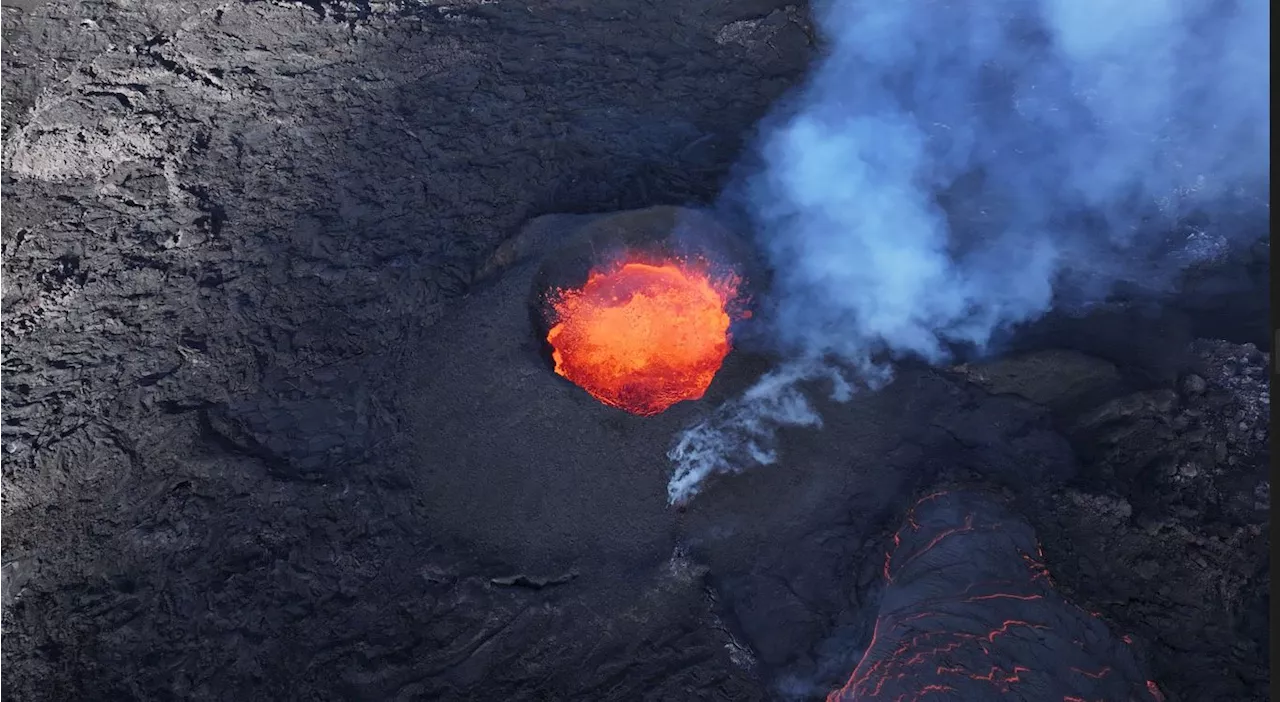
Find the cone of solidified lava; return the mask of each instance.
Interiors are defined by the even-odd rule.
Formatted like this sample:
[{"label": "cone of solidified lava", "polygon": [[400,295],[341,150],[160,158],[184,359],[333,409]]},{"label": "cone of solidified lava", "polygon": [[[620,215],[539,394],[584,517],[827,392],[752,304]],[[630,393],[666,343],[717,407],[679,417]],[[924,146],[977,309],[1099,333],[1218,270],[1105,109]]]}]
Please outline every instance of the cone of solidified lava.
[{"label": "cone of solidified lava", "polygon": [[1031,527],[994,500],[977,492],[939,492],[925,496],[908,512],[905,522],[895,534],[884,564],[885,587],[872,640],[845,686],[829,695],[829,702],[884,700],[1062,700],[1066,702],[1127,701],[1160,702],[1160,690],[1147,679],[1132,651],[1100,620],[1065,600],[1053,587]]},{"label": "cone of solidified lava", "polygon": [[606,217],[586,227],[545,261],[534,285],[535,326],[549,350],[554,372],[574,383],[601,402],[641,416],[658,414],[677,402],[702,398],[731,348],[730,324],[747,315],[742,287],[743,245],[705,214],[682,208],[657,207]]}]

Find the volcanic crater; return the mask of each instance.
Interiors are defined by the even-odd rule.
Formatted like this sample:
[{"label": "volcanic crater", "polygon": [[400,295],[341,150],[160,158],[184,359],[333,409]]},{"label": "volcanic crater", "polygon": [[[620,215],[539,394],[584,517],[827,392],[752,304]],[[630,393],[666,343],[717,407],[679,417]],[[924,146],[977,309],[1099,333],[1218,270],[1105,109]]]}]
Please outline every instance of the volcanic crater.
[{"label": "volcanic crater", "polygon": [[[807,7],[781,2],[338,3],[197,3],[166,0],[149,4],[46,2],[4,5],[4,695],[27,700],[295,699],[660,700],[875,699],[933,691],[984,699],[1266,699],[1270,335],[1257,312],[1270,277],[1264,229],[1256,246],[1193,271],[1177,296],[1156,306],[1111,302],[1081,316],[1052,315],[1010,339],[1003,357],[944,367],[901,361],[889,386],[837,403],[819,381],[808,385],[824,427],[783,429],[777,463],[718,478],[681,510],[667,504],[672,439],[751,386],[780,360],[751,340],[747,315],[771,282],[744,229],[713,209],[753,127],[800,78],[816,52]],[[644,417],[605,404],[554,371],[549,298],[629,255],[706,262],[740,276],[730,351],[701,397]],[[931,635],[966,649],[943,663]]]}]

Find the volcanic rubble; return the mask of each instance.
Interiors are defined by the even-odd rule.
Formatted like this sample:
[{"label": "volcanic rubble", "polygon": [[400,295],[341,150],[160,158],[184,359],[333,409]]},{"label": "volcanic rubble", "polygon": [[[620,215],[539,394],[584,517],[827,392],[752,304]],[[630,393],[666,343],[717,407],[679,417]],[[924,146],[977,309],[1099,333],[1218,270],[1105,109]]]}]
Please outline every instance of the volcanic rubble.
[{"label": "volcanic rubble", "polygon": [[[672,437],[769,368],[770,359],[732,353],[704,398],[646,419],[605,407],[550,371],[528,309],[540,263],[596,213],[713,198],[751,128],[809,64],[811,40],[804,9],[771,0],[517,3],[311,2],[224,3],[47,1],[4,4],[3,655],[5,696],[22,700],[543,699],[756,699],[821,697],[848,684],[895,592],[884,576],[885,556],[917,501],[945,486],[963,486],[1018,533],[1022,550],[1038,539],[1055,597],[1088,611],[1117,655],[1102,662],[1136,681],[1149,674],[1169,700],[1266,699],[1268,521],[1267,354],[1245,344],[1197,339],[1205,320],[1236,304],[1256,306],[1266,286],[1193,300],[1175,320],[1140,324],[1120,310],[1063,323],[1071,331],[996,361],[939,369],[904,366],[885,390],[822,406],[826,428],[784,433],[779,464],[716,480],[682,512],[665,504]],[[1221,327],[1217,336],[1258,342],[1261,335]]]}]

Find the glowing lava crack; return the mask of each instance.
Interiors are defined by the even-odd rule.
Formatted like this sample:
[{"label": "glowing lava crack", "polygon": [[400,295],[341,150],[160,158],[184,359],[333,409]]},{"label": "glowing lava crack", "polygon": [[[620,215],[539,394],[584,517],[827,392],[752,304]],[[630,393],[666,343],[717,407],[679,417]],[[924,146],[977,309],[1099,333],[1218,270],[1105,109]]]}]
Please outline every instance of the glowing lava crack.
[{"label": "glowing lava crack", "polygon": [[605,404],[642,416],[656,415],[678,402],[702,398],[730,349],[730,303],[735,299],[740,281],[737,276],[715,277],[705,269],[681,260],[651,261],[628,260],[603,270],[593,270],[582,288],[554,291],[549,299],[556,321],[547,334],[557,372]]}]

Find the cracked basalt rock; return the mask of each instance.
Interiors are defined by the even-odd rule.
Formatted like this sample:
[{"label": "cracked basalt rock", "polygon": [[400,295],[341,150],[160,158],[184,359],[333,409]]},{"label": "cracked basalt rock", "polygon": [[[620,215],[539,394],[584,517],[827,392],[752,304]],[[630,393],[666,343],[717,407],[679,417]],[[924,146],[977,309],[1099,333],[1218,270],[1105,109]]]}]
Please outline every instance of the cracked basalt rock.
[{"label": "cracked basalt rock", "polygon": [[[1049,407],[1058,407],[1054,417],[1080,458],[1080,477],[1064,488],[1044,496],[1031,518],[1044,543],[1045,553],[1065,594],[1141,642],[1152,663],[1152,672],[1174,699],[1263,699],[1268,678],[1264,663],[1269,634],[1257,623],[1267,607],[1269,496],[1268,355],[1249,343],[1197,340],[1187,346],[1179,386],[1131,392],[1122,382],[1092,393],[1093,402],[1059,401],[1076,395],[1082,377],[1106,377],[1105,362],[1091,373],[1029,374],[1019,369],[1039,367],[1042,354],[996,362],[967,375],[986,388],[1034,397]],[[1193,637],[1180,636],[1184,626],[1200,633]],[[1235,671],[1230,677],[1209,673],[1223,669]]]},{"label": "cracked basalt rock", "polygon": [[[713,196],[747,129],[802,71],[809,57],[718,45],[713,36],[742,9],[719,1],[672,7],[629,3],[313,3],[49,2],[4,3],[4,463],[6,695],[31,699],[280,699],[302,696],[402,699],[481,689],[510,698],[657,694],[680,699],[690,691],[751,700],[754,686],[728,658],[717,633],[701,625],[701,585],[620,599],[595,573],[540,591],[489,582],[523,570],[518,563],[476,566],[458,541],[466,531],[434,529],[414,488],[424,457],[404,455],[403,360],[467,291],[487,256],[530,215],[693,201]],[[626,664],[624,642],[645,642],[651,664]],[[552,672],[567,655],[577,658],[576,670]],[[521,663],[496,669],[517,648]]]},{"label": "cracked basalt rock", "polygon": [[[520,3],[318,2],[215,3],[30,0],[4,4],[3,345],[4,695],[18,699],[770,699],[784,690],[819,698],[848,680],[847,642],[867,639],[885,541],[916,490],[945,470],[975,471],[1024,495],[1062,590],[1134,635],[1172,699],[1261,699],[1265,644],[1265,432],[1255,353],[1206,341],[1205,368],[1127,350],[1171,346],[1163,328],[1113,324],[1124,333],[1065,334],[1097,343],[1040,364],[1037,389],[1008,380],[999,391],[944,373],[908,368],[888,391],[829,414],[828,431],[788,435],[787,464],[730,478],[683,515],[665,508],[665,445],[675,431],[768,366],[765,358],[731,359],[704,403],[683,406],[655,424],[629,423],[555,378],[525,347],[531,264],[589,214],[713,199],[752,126],[801,76],[812,48],[803,8],[781,0]],[[1135,392],[1152,392],[1109,413],[1109,421],[1071,430],[1086,413]],[[1237,290],[1208,276],[1200,301],[1212,316]],[[1205,392],[1168,400],[1188,372],[1205,379]],[[1055,395],[1052,369],[1070,376]]]}]

